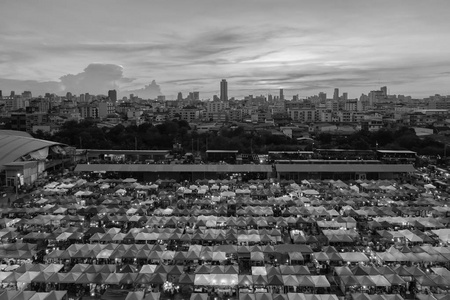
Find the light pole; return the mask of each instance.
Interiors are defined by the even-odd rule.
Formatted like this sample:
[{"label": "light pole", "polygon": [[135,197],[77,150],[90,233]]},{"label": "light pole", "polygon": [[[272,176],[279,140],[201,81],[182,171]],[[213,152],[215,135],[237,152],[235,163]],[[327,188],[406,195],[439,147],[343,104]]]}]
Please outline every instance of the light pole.
[{"label": "light pole", "polygon": [[20,181],[19,182],[20,177],[20,173],[18,173],[15,181],[16,185],[15,183],[16,189],[16,201],[18,198],[18,185]]}]

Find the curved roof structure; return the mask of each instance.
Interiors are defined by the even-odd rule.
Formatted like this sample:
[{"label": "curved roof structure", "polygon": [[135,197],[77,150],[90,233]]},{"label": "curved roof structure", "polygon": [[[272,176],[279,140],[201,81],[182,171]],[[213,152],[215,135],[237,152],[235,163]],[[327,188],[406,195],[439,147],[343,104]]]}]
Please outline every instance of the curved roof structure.
[{"label": "curved roof structure", "polygon": [[44,148],[63,144],[55,142],[37,139],[30,137],[15,135],[3,134],[2,135],[0,131],[0,170],[2,170],[5,164],[10,163],[16,161],[23,156],[27,154]]},{"label": "curved roof structure", "polygon": [[29,133],[24,131],[12,130],[11,130],[4,129],[0,130],[0,136],[5,135],[20,136],[32,138],[32,137]]}]

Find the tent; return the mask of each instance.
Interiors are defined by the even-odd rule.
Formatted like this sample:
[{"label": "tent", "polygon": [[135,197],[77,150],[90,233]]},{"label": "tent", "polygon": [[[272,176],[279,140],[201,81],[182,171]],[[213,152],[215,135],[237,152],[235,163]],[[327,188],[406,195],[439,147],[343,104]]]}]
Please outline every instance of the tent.
[{"label": "tent", "polygon": [[207,300],[208,298],[208,294],[206,293],[192,293],[190,297],[190,300]]},{"label": "tent", "polygon": [[142,300],[144,297],[144,291],[136,291],[134,292],[129,292],[125,299],[126,300]]},{"label": "tent", "polygon": [[330,287],[330,284],[325,275],[318,275],[314,276],[311,276],[312,280],[314,284],[314,287]]}]

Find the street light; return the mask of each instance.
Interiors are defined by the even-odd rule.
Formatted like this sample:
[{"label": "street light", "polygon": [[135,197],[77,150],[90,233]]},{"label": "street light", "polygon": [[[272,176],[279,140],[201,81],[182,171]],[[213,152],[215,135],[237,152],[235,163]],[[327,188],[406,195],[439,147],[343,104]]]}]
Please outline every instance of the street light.
[{"label": "street light", "polygon": [[16,187],[16,201],[18,198],[18,187],[20,176],[22,174],[18,173],[15,181],[16,185],[15,183]]}]

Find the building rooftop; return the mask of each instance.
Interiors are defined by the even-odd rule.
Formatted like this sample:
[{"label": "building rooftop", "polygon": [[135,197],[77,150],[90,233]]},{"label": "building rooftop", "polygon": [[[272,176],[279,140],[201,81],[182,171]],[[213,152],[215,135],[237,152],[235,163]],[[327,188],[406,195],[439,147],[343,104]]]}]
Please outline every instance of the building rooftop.
[{"label": "building rooftop", "polygon": [[102,171],[109,172],[196,172],[215,173],[220,172],[224,173],[233,172],[262,172],[267,173],[272,171],[271,165],[220,165],[184,164],[131,164],[78,164],[74,172],[98,172]]},{"label": "building rooftop", "polygon": [[347,173],[359,172],[364,173],[372,173],[376,172],[380,173],[399,172],[414,172],[415,168],[411,165],[405,164],[338,164],[277,164],[275,165],[277,172],[305,173],[306,172],[324,172]]}]

